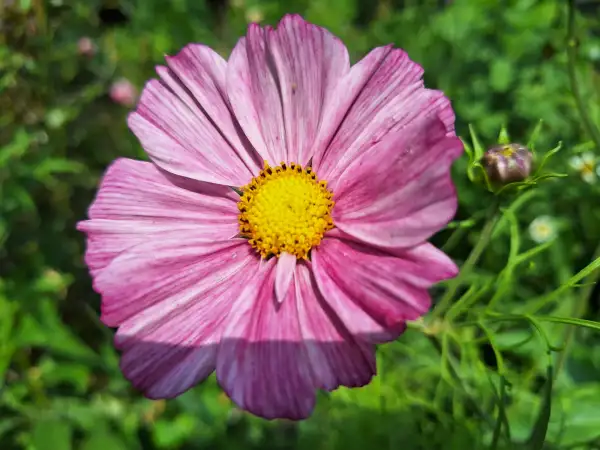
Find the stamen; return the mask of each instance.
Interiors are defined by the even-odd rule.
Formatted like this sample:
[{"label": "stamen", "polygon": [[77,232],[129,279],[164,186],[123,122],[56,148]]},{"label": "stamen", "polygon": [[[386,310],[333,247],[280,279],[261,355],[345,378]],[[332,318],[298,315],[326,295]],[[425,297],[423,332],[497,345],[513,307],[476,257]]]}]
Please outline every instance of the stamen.
[{"label": "stamen", "polygon": [[319,181],[310,166],[305,169],[294,163],[287,164],[283,162],[278,166],[272,169],[266,161],[263,170],[247,185],[241,188],[242,194],[238,203],[240,232],[264,259],[272,255],[279,256],[283,251],[292,254],[299,258],[307,259],[311,248],[318,245],[326,232],[335,227],[331,215],[334,204],[332,191],[328,190],[326,180]]}]

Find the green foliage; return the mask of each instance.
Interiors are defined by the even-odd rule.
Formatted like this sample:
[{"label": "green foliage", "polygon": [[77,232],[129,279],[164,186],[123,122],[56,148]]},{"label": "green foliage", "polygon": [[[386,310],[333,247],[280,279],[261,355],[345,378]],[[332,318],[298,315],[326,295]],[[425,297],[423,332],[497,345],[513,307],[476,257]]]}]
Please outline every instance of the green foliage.
[{"label": "green foliage", "polygon": [[[582,113],[595,128],[600,124],[600,10],[578,12],[571,42],[578,42],[576,65],[567,66],[567,4],[561,0],[229,0],[112,0],[19,0],[0,3],[0,325],[0,449],[56,450],[145,449],[358,449],[373,448],[436,449],[592,449],[600,447],[600,302],[595,287],[600,265],[600,183],[587,183],[568,165],[572,155],[600,151]],[[226,56],[251,19],[273,24],[286,12],[297,12],[337,34],[347,44],[354,62],[375,46],[393,43],[424,66],[427,86],[444,90],[452,100],[467,153],[453,168],[460,202],[457,218],[433,240],[461,265],[461,275],[433,289],[436,306],[424,320],[412,323],[398,342],[378,348],[378,376],[366,388],[323,394],[313,418],[299,424],[260,421],[234,409],[212,378],[175,400],[146,401],[121,375],[111,332],[98,321],[99,301],[82,260],[84,241],[73,227],[84,217],[104,168],[117,157],[145,158],[142,149],[125,125],[126,108],[112,102],[107,94],[112,82],[124,76],[140,89],[166,54],[173,54],[188,42],[204,42]],[[535,153],[532,177],[503,190],[489,188],[479,159],[490,144],[524,142]],[[540,216],[553,217],[557,238],[536,243],[529,224]],[[96,45],[95,55],[78,55],[77,40],[88,35]],[[112,24],[101,8],[119,8],[125,20]],[[572,72],[584,106],[574,101]]]}]

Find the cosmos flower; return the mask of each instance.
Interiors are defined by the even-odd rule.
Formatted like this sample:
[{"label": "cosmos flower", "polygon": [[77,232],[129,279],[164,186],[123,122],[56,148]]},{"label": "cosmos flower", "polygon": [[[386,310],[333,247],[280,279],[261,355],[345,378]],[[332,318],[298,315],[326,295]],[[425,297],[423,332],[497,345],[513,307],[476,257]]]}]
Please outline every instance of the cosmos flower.
[{"label": "cosmos flower", "polygon": [[113,83],[110,88],[110,92],[109,93],[110,97],[114,102],[124,106],[132,106],[135,104],[137,97],[137,91],[134,85],[128,80],[124,78],[121,78]]},{"label": "cosmos flower", "polygon": [[153,162],[118,159],[107,170],[87,219],[77,226],[87,234],[86,261],[102,299],[101,319],[107,326],[118,327],[114,345],[122,351],[121,368],[127,378],[149,398],[174,398],[215,372],[218,383],[238,407],[265,418],[305,419],[314,408],[316,391],[366,385],[375,373],[374,345],[395,340],[405,330],[405,322],[422,317],[430,308],[429,286],[456,275],[458,269],[448,257],[426,241],[454,216],[458,201],[450,175],[450,164],[462,153],[462,142],[454,135],[454,115],[449,102],[441,92],[424,89],[421,67],[410,60],[405,52],[390,46],[375,49],[351,68],[347,50],[338,38],[296,16],[286,16],[275,29],[251,25],[227,61],[206,46],[190,44],[157,69],[160,80],[149,80],[128,123]]},{"label": "cosmos flower", "polygon": [[583,180],[590,184],[595,182],[598,174],[597,159],[595,155],[591,152],[585,152],[580,155],[574,156],[570,158],[569,163],[572,169],[578,172]]},{"label": "cosmos flower", "polygon": [[544,243],[550,241],[556,237],[556,227],[553,218],[549,216],[544,215],[538,217],[531,222],[529,226],[529,234],[532,240],[537,243]]}]

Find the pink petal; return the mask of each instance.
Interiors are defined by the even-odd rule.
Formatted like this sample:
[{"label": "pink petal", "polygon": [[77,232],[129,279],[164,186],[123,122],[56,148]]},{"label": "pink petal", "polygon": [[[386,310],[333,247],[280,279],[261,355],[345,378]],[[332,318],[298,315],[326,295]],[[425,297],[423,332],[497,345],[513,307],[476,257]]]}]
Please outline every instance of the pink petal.
[{"label": "pink petal", "polygon": [[453,134],[454,128],[454,115],[449,102],[441,92],[423,88],[422,74],[423,70],[419,65],[410,60],[405,52],[388,46],[374,49],[363,59],[351,68],[350,72],[339,82],[333,97],[337,100],[328,104],[324,114],[324,119],[315,144],[313,165],[320,178],[328,180],[330,187],[335,190],[337,178],[356,157],[372,148],[387,135],[403,129],[409,124],[423,115],[433,111],[440,115],[446,126],[448,133]]},{"label": "pink petal", "polygon": [[447,128],[434,112],[424,112],[407,127],[387,137],[377,145],[357,156],[338,180],[334,191],[336,204],[333,210],[333,219],[339,229],[355,238],[376,246],[388,248],[404,248],[420,244],[448,223],[455,214],[457,206],[456,192],[450,175],[450,168],[454,160],[461,155],[463,145],[459,138],[447,136]]},{"label": "pink petal", "polygon": [[275,30],[269,27],[263,29],[254,24],[249,27],[246,38],[240,40],[234,49],[229,60],[227,84],[227,92],[237,118],[242,128],[258,152],[271,164],[275,165],[283,161],[305,165],[312,155],[313,142],[319,128],[326,104],[334,99],[334,88],[349,69],[349,59],[347,51],[341,41],[322,28],[309,24],[298,15],[286,15]]},{"label": "pink petal", "polygon": [[208,47],[200,44],[189,44],[173,57],[166,56],[168,67],[157,67],[157,71],[163,81],[177,96],[183,100],[190,109],[201,115],[204,111],[231,146],[238,156],[253,174],[259,173],[263,166],[263,162],[241,131],[236,119],[233,115],[225,92],[227,63],[221,56]]},{"label": "pink petal", "polygon": [[213,51],[206,47],[198,45],[186,46],[178,55],[167,59],[170,69],[163,67],[156,69],[163,80],[151,80],[146,85],[136,111],[130,114],[128,121],[130,127],[154,162],[162,168],[174,174],[202,181],[233,186],[241,186],[247,183],[259,168],[259,158],[246,139],[237,129],[225,92],[225,75],[227,63]]},{"label": "pink petal", "polygon": [[140,243],[161,239],[166,233],[184,237],[186,232],[204,236],[208,240],[214,239],[221,240],[235,236],[238,232],[236,199],[237,195],[230,188],[175,178],[158,170],[154,164],[126,159],[117,159],[107,170],[102,181],[96,198],[89,211],[90,220],[78,223],[78,229],[87,233],[86,263],[94,277],[117,256],[127,249]]},{"label": "pink petal", "polygon": [[298,266],[295,275],[295,292],[298,316],[303,342],[306,349],[308,361],[313,373],[318,388],[331,391],[340,386],[353,387],[360,387],[369,383],[376,370],[374,347],[351,334],[331,308],[327,301],[322,296],[314,277],[314,265],[307,263]]},{"label": "pink petal", "polygon": [[296,420],[308,417],[314,408],[316,388],[332,390],[341,385],[360,386],[368,383],[375,371],[374,351],[370,345],[356,342],[324,309],[325,305],[311,280],[309,269],[304,261],[296,266],[293,284],[283,302],[276,302],[274,297],[275,273],[275,263],[272,259],[264,264],[231,310],[217,359],[217,379],[226,392],[239,407],[266,419],[283,418]]},{"label": "pink petal", "polygon": [[293,277],[297,260],[296,256],[284,252],[280,256],[277,261],[275,280],[275,289],[276,297],[280,303],[285,299]]},{"label": "pink petal", "polygon": [[353,334],[369,342],[380,343],[396,339],[404,329],[406,321],[415,320],[425,314],[430,308],[431,300],[427,289],[436,282],[455,276],[458,270],[450,259],[430,244],[424,244],[393,255],[359,243],[333,238],[326,238],[312,253],[312,261],[316,280],[323,297],[348,330]]},{"label": "pink petal", "polygon": [[94,289],[102,295],[101,320],[108,326],[115,327],[148,308],[174,295],[195,283],[203,282],[195,289],[220,283],[225,274],[239,264],[248,264],[253,258],[257,258],[256,253],[244,239],[234,239],[223,241],[207,241],[204,237],[189,233],[184,237],[171,234],[163,238],[150,241],[131,248],[119,256],[94,279]]},{"label": "pink petal", "polygon": [[171,398],[187,390],[208,376],[215,368],[217,346],[232,306],[245,285],[245,281],[255,270],[259,261],[253,249],[243,239],[209,243],[203,240],[170,238],[142,244],[122,254],[95,280],[95,287],[102,295],[102,321],[110,326],[119,326],[114,343],[123,352],[121,367],[126,377],[149,398]]}]

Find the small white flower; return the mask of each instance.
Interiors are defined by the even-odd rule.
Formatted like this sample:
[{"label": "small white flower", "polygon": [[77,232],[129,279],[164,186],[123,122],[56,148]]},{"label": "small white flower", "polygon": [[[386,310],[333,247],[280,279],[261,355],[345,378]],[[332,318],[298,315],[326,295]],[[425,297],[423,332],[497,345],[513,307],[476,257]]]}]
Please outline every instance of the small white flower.
[{"label": "small white flower", "polygon": [[530,223],[529,228],[529,234],[532,240],[538,243],[548,242],[556,236],[556,230],[555,223],[553,218],[549,216],[539,216]]},{"label": "small white flower", "polygon": [[572,168],[580,173],[581,178],[585,181],[589,183],[595,183],[597,174],[600,175],[599,171],[600,167],[597,167],[597,158],[593,153],[589,152],[585,152],[578,156],[574,156],[569,160],[569,164]]}]

